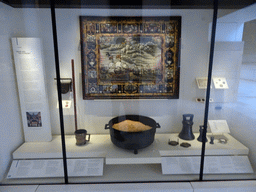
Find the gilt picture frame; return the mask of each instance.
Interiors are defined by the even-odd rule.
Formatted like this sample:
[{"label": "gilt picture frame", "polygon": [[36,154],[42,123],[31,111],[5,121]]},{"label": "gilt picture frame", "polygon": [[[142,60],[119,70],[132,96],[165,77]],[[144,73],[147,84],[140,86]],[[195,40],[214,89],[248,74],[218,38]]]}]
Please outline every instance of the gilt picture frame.
[{"label": "gilt picture frame", "polygon": [[106,17],[80,16],[81,53],[83,99],[175,99],[179,99],[180,58],[181,16],[169,17]]}]

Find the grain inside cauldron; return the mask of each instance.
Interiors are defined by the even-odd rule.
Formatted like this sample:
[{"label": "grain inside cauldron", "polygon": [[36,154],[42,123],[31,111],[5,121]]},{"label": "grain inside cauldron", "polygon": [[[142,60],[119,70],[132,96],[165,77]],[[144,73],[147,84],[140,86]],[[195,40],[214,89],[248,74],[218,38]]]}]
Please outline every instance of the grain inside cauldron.
[{"label": "grain inside cauldron", "polygon": [[[118,116],[110,120],[108,124],[105,125],[105,129],[109,129],[112,143],[121,148],[126,149],[134,150],[134,154],[138,154],[138,149],[141,149],[147,147],[153,143],[155,135],[156,129],[156,128],[160,128],[160,127],[159,123],[156,123],[154,119],[145,116],[137,115],[125,115],[123,116]],[[125,120],[129,120],[137,122],[141,122],[143,124],[151,127],[151,129],[145,131],[135,132],[121,131],[113,128],[113,125],[125,121]]]}]

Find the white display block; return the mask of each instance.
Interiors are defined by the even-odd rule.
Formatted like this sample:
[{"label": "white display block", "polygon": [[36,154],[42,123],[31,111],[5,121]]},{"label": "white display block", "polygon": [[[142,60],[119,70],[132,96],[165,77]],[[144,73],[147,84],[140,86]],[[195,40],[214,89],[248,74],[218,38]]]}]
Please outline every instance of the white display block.
[{"label": "white display block", "polygon": [[[208,78],[206,77],[197,77],[196,80],[197,84],[199,89],[207,89]],[[213,87],[211,86],[210,86],[211,88]]]},{"label": "white display block", "polygon": [[228,89],[229,88],[227,83],[226,78],[222,77],[213,77],[213,81],[214,83],[215,89]]},{"label": "white display block", "polygon": [[25,141],[27,142],[42,141],[50,141],[52,140],[50,120],[49,109],[46,88],[45,89],[44,67],[41,46],[41,42],[39,38],[12,38],[12,42],[14,57],[17,80],[19,95],[21,111]]},{"label": "white display block", "polygon": [[[13,161],[10,169],[7,176],[7,179],[20,178],[41,178],[60,177],[64,177],[63,160],[61,159],[52,159],[50,160],[46,159],[42,159],[40,160],[15,160]],[[104,159],[102,158],[97,158],[91,159],[93,158],[89,159],[67,159],[67,163],[68,175],[72,177],[85,176],[102,176],[103,174],[103,167]]]},{"label": "white display block", "polygon": [[[69,173],[73,176],[79,176],[79,172],[75,164],[84,165],[87,163],[85,159],[102,159],[100,163],[96,163],[99,167],[103,165],[103,160],[105,160],[106,165],[124,165],[139,164],[143,165],[148,164],[162,164],[163,170],[163,174],[198,174],[200,165],[199,166],[202,146],[202,142],[197,141],[198,133],[195,133],[195,139],[191,141],[182,140],[178,138],[178,133],[173,134],[156,134],[154,142],[149,146],[143,149],[138,149],[138,154],[134,154],[134,151],[120,148],[114,145],[112,142],[109,134],[97,135],[92,134],[89,142],[82,146],[77,146],[75,136],[73,135],[65,135],[66,145],[66,151],[68,162],[72,159],[75,161],[73,165],[69,164]],[[252,169],[248,159],[249,149],[230,135],[226,133],[222,134],[208,134],[207,137],[209,141],[205,144],[206,149],[205,153],[206,157],[206,173],[228,173],[251,173]],[[59,136],[53,136],[53,140],[50,142],[27,142],[21,145],[17,150],[13,152],[13,157],[14,161],[25,159],[37,160],[42,159],[62,159],[61,137]],[[179,145],[176,146],[172,146],[168,144],[169,140],[179,141]],[[180,146],[183,141],[191,144],[191,147],[187,148]],[[209,143],[211,135],[215,137],[214,144]],[[224,137],[227,141],[226,143],[222,143],[217,140]],[[96,169],[101,173],[101,169]],[[85,172],[81,172],[82,176]]]},{"label": "white display block", "polygon": [[132,150],[128,150],[116,147],[117,146],[111,146],[113,147],[112,150],[109,150],[106,155],[106,164],[159,164],[161,161],[161,157],[159,152],[157,149],[157,143],[153,143],[152,145],[146,148],[138,150],[138,154],[134,154],[134,151]]},{"label": "white display block", "polygon": [[[247,156],[205,156],[204,165],[204,174],[219,174],[242,173],[253,173],[253,170],[250,164],[249,160]],[[188,157],[162,157],[162,173],[165,174],[199,174],[200,170],[201,157],[199,156],[192,156]]]},{"label": "white display block", "polygon": [[[66,108],[70,108],[71,106],[72,101],[70,100],[62,100],[62,105],[63,109]],[[57,101],[57,108],[59,108],[59,104]]]},{"label": "white display block", "polygon": [[[13,159],[32,159],[55,158],[61,158],[63,157],[62,153],[61,136],[59,135],[57,136],[53,136],[53,138],[51,142],[27,142],[22,144],[17,150],[13,152]],[[81,146],[77,146],[76,143],[75,135],[67,135],[65,138],[67,159],[68,158],[86,158],[105,157],[107,152],[108,141],[110,138],[106,135],[91,135],[90,141],[85,144],[86,145]],[[111,144],[111,141],[108,143]],[[105,142],[105,145],[102,144]]]},{"label": "white display block", "polygon": [[[214,134],[208,133],[207,136],[208,142],[205,143],[205,155],[217,156],[224,155],[248,155],[249,153],[249,149],[229,134],[225,133],[221,134]],[[175,146],[171,146],[163,148],[159,151],[161,156],[163,157],[174,156],[199,156],[201,155],[202,143],[197,140],[199,134],[195,132],[195,139],[189,141],[180,139],[178,136],[178,133],[174,134],[170,134],[168,139],[175,141],[179,140],[179,144],[183,143],[184,142],[191,144],[191,147],[187,148],[185,148],[179,145]],[[225,138],[227,141],[227,143],[222,143],[217,139],[219,138]],[[210,139],[211,135],[215,137],[214,142],[214,144],[210,144]]]},{"label": "white display block", "polygon": [[[186,142],[191,143],[191,147],[187,148],[181,147],[180,145],[172,146],[168,144],[169,139],[177,141],[178,137],[178,133],[173,134],[156,134],[154,142],[149,146],[143,149],[139,149],[138,154],[134,155],[133,150],[128,150],[117,147],[111,141],[110,135],[94,135],[92,134],[89,142],[82,146],[77,146],[75,136],[73,135],[69,135],[65,136],[66,140],[66,148],[67,158],[97,158],[101,157],[106,158],[106,164],[144,164],[161,163],[161,157],[176,156],[200,156],[201,154],[202,143],[195,139],[191,141],[186,141],[179,138],[179,143]],[[31,142],[23,143],[18,149],[13,152],[13,159],[31,159],[54,158],[62,158],[61,137],[59,136],[53,136],[53,140],[50,142]],[[226,144],[219,143],[216,138],[213,145],[208,142],[206,144],[206,149],[205,154],[213,156],[226,155],[248,155],[249,149],[241,143],[228,134],[222,134],[228,140]],[[198,137],[198,133],[194,133],[196,139]],[[209,136],[207,136],[209,141]]]},{"label": "white display block", "polygon": [[212,133],[230,133],[230,129],[229,128],[226,120],[208,120],[209,125],[209,129],[210,128]]}]

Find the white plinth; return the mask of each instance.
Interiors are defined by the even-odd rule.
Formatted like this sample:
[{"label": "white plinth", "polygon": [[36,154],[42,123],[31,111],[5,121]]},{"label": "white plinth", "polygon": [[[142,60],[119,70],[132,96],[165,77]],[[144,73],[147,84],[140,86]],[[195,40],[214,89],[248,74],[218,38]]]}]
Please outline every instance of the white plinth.
[{"label": "white plinth", "polygon": [[[134,155],[133,150],[128,150],[117,147],[112,143],[109,135],[91,135],[90,141],[83,146],[76,146],[75,135],[66,135],[66,144],[67,158],[93,158],[102,157],[106,158],[106,164],[148,164],[161,163],[161,157],[175,156],[200,156],[202,144],[195,139],[192,141],[186,141],[179,139],[179,143],[186,142],[190,143],[192,147],[186,148],[179,146],[181,145],[172,146],[167,143],[169,139],[177,140],[178,134],[155,134],[155,140],[149,147],[138,150],[138,154]],[[13,154],[13,159],[39,159],[62,158],[61,137],[59,136],[53,136],[53,140],[50,142],[27,142],[21,145]],[[206,155],[216,156],[223,155],[248,155],[249,149],[228,134],[223,134],[229,141],[225,144],[221,144],[216,141],[213,145],[208,142],[206,144]],[[199,134],[195,134],[196,139]]]},{"label": "white plinth", "polygon": [[[128,150],[117,147],[111,142],[110,135],[106,134],[102,135],[91,135],[91,140],[82,146],[77,146],[74,134],[65,136],[66,144],[67,160],[69,161],[73,159],[85,161],[89,159],[97,158],[105,160],[105,164],[104,169],[108,170],[108,166],[113,172],[113,168],[111,165],[119,166],[120,171],[126,166],[130,166],[137,165],[141,166],[150,165],[156,165],[161,170],[163,175],[168,174],[182,175],[189,174],[199,174],[202,142],[197,141],[198,133],[197,133],[194,140],[190,141],[179,139],[177,134],[156,134],[154,142],[149,146],[143,149],[138,150],[138,154],[134,154],[134,150]],[[220,136],[227,138],[227,143],[224,144],[215,139],[214,144],[206,143],[205,157],[207,161],[212,163],[205,164],[206,174],[235,173],[253,173],[248,157],[249,149],[238,141],[228,134],[224,134]],[[52,142],[28,142],[21,145],[13,154],[14,161],[19,160],[30,160],[34,161],[41,160],[48,161],[51,159],[61,160],[62,156],[61,137],[58,135],[53,137]],[[190,143],[192,147],[186,148],[179,146],[181,145],[173,146],[168,144],[169,139],[177,141],[178,140],[180,145],[182,142]],[[150,170],[143,170],[142,175],[146,175],[151,174]],[[212,135],[207,135],[209,142]],[[223,165],[227,169],[223,170]]]},{"label": "white plinth", "polygon": [[[211,155],[209,156],[217,155],[215,156],[226,155],[248,155],[249,151],[249,149],[230,135],[226,133],[222,134],[209,134],[207,135],[208,143],[207,141],[205,148],[206,146],[205,154],[206,156]],[[179,140],[179,144],[183,143],[184,142],[191,144],[191,147],[187,148],[182,147],[178,145],[178,146],[161,147],[160,151],[160,155],[163,156],[200,156],[201,154],[202,142],[197,141],[199,134],[197,133],[193,135],[195,135],[195,139],[191,141],[183,140],[178,138],[178,134],[172,134],[168,135],[170,139],[175,141]],[[227,137],[227,143],[225,144],[219,142],[216,138],[221,136],[223,135],[226,139]],[[215,137],[214,144],[209,144],[211,135]]]}]

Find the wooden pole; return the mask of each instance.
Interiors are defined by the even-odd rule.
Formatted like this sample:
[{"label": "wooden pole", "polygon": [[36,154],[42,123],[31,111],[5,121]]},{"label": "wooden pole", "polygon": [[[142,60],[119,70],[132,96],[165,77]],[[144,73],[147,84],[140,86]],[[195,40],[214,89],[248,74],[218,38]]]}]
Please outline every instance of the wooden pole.
[{"label": "wooden pole", "polygon": [[77,118],[76,103],[76,96],[75,81],[75,72],[74,65],[74,61],[72,58],[71,62],[72,68],[72,78],[73,92],[74,107],[74,112],[75,126],[75,130],[77,130]]}]

